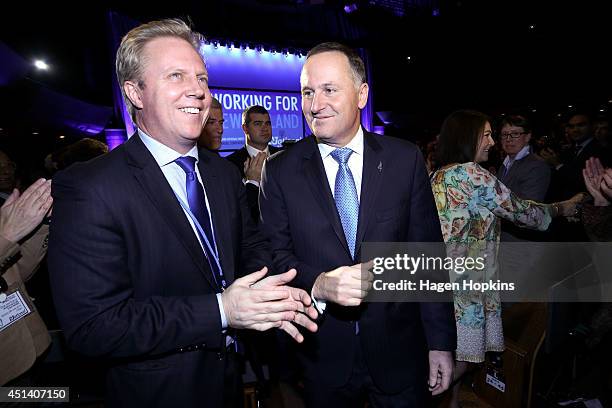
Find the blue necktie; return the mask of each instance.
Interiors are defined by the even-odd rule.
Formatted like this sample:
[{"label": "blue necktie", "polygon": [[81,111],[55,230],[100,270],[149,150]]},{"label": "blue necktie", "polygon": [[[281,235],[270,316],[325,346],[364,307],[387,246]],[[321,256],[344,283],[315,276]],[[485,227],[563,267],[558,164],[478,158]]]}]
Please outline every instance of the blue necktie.
[{"label": "blue necktie", "polygon": [[350,148],[345,147],[333,150],[331,156],[338,162],[339,166],[336,176],[335,182],[334,197],[336,205],[338,211],[349,250],[353,259],[355,258],[356,237],[359,213],[359,202],[356,188],[353,176],[348,165],[349,158],[353,152]]},{"label": "blue necktie", "polygon": [[[207,238],[201,237],[206,257],[213,273],[213,276],[218,286],[221,282],[220,288],[225,289],[226,283],[222,273],[209,250],[216,251],[216,245],[206,204],[206,198],[204,190],[197,177],[195,167],[196,157],[184,156],[176,159],[175,161],[182,169],[186,174],[186,189],[189,208],[194,215],[204,231]],[[206,238],[212,247],[209,249],[206,244]]]}]

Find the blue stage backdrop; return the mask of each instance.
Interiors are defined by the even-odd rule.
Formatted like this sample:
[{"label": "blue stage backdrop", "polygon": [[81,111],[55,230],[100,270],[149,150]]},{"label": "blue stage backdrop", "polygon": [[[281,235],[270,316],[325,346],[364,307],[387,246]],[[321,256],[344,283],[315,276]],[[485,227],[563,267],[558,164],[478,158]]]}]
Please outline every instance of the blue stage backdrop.
[{"label": "blue stage backdrop", "polygon": [[300,140],[304,135],[306,125],[305,125],[301,111],[301,104],[300,93],[295,92],[244,90],[211,88],[212,95],[219,100],[223,107],[225,123],[222,144],[222,150],[235,150],[241,148],[245,142],[245,137],[241,127],[242,121],[242,112],[251,105],[261,105],[269,111],[272,124],[272,133],[273,137],[271,143],[276,146],[280,146],[285,140]]}]

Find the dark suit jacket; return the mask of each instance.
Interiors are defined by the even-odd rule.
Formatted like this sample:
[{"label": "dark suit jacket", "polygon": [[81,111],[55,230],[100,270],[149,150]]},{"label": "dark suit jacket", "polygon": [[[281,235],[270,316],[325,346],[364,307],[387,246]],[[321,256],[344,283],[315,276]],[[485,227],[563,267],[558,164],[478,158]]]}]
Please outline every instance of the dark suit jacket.
[{"label": "dark suit jacket", "polygon": [[[259,222],[260,214],[258,200],[259,192],[259,188],[255,185],[251,183],[246,183],[247,199],[248,204],[253,220],[257,223]],[[226,157],[229,161],[236,165],[240,172],[243,179],[245,178],[244,164],[249,156],[247,149],[244,147]],[[281,150],[282,149],[270,145],[268,146],[270,155],[271,155]]]},{"label": "dark suit jacket", "polygon": [[[421,386],[427,379],[427,349],[455,350],[456,330],[451,304],[429,303],[368,303],[359,308],[350,308],[328,303],[318,333],[307,337],[301,348],[306,378],[323,378],[326,383],[339,386],[347,382],[351,373],[357,342],[361,343],[370,374],[378,387],[387,393],[394,393],[413,385]],[[293,284],[310,292],[317,275],[343,265],[353,265],[319,151],[314,137],[309,137],[268,159],[263,174],[260,198],[262,229],[271,242],[275,266],[283,270],[294,267],[299,271]],[[356,254],[359,260],[362,242],[442,242],[441,229],[422,155],[414,145],[394,138],[382,137],[365,132],[364,157]],[[360,334],[355,336],[354,320],[359,320]]]},{"label": "dark suit jacket", "polygon": [[[106,155],[84,164],[79,163],[55,175],[52,187],[54,206],[49,249],[49,272],[58,315],[70,347],[83,354],[107,358],[111,366],[107,380],[109,406],[186,407],[222,405],[225,361],[217,356],[225,344],[213,277],[195,234],[163,173],[139,137],[135,136]],[[236,168],[215,154],[201,149],[198,163],[210,205],[222,268],[230,283],[238,272],[251,272],[268,263],[266,247],[256,231],[248,213],[244,188]]]},{"label": "dark suit jacket", "polygon": [[549,192],[549,197],[551,201],[565,200],[580,192],[586,192],[582,172],[585,166],[586,161],[591,157],[599,157],[606,167],[610,166],[609,159],[609,152],[601,146],[594,137],[580,152],[578,155],[570,156],[565,158],[563,166],[553,172],[552,177],[551,188]]},{"label": "dark suit jacket", "polygon": [[[502,163],[497,173],[497,177],[503,183],[517,196],[523,199],[544,202],[550,184],[551,174],[551,170],[548,164],[542,159],[534,153],[531,153],[519,160],[514,161],[509,171],[504,174],[504,167]],[[518,227],[507,221],[502,221],[502,228],[501,241],[515,241],[526,240],[537,241],[544,240],[544,236],[540,232]]]}]

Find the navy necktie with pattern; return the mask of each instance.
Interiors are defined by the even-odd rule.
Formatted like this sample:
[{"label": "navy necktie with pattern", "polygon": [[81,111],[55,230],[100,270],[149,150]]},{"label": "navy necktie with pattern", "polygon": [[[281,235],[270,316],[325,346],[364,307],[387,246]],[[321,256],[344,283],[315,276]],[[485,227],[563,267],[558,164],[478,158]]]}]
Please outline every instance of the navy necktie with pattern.
[{"label": "navy necktie with pattern", "polygon": [[[210,251],[216,251],[216,244],[212,230],[210,217],[207,209],[205,192],[197,177],[195,167],[196,157],[184,156],[176,159],[175,161],[182,169],[186,174],[186,189],[189,208],[204,231],[206,238],[201,237],[206,257],[213,273],[213,276],[217,285],[224,289],[226,285],[222,272]],[[206,240],[210,243],[210,249],[206,244]]]}]

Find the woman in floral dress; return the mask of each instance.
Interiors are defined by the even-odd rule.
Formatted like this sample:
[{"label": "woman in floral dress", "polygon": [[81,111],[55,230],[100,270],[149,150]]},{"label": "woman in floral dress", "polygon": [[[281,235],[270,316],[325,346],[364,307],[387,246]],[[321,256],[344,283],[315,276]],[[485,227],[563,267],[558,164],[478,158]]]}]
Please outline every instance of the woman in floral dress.
[{"label": "woman in floral dress", "polygon": [[[472,274],[468,277],[475,281],[488,281],[497,277],[497,249],[500,233],[500,219],[505,219],[523,227],[543,230],[547,229],[552,217],[559,215],[569,216],[574,214],[576,204],[582,197],[577,196],[567,201],[550,204],[542,204],[518,198],[492,174],[478,164],[488,160],[488,151],[494,144],[490,123],[486,115],[473,111],[457,111],[448,116],[442,126],[438,144],[438,163],[440,167],[431,177],[433,190],[443,235],[450,257],[482,257],[486,260],[485,269],[476,276]],[[458,388],[458,379],[467,371],[469,363],[483,363],[487,351],[500,352],[504,350],[504,344],[499,293],[494,291],[455,291],[454,298],[457,335],[455,382],[452,406],[457,406]]]}]

